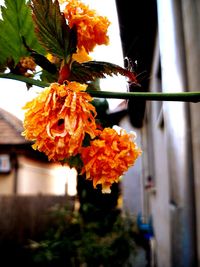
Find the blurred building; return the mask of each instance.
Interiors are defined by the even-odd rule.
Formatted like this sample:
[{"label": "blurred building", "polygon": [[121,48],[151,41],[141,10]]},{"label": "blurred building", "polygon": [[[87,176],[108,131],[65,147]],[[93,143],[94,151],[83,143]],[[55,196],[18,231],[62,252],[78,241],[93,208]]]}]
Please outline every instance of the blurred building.
[{"label": "blurred building", "polygon": [[12,114],[0,108],[0,195],[10,195],[14,194],[23,195],[38,195],[36,194],[63,195],[66,193],[70,195],[76,194],[76,174],[75,170],[71,170],[68,168],[54,163],[50,163],[44,155],[32,149],[30,142],[26,141],[24,137],[21,134],[23,130],[22,122]]},{"label": "blurred building", "polygon": [[[154,244],[152,254],[154,258],[151,266],[166,267],[195,267],[200,266],[200,175],[200,166],[199,162],[200,156],[200,122],[199,118],[200,108],[200,103],[187,103],[175,101],[146,101],[145,110],[142,102],[134,100],[129,103],[129,120],[138,130],[143,151],[141,169],[142,176],[140,189],[142,193],[141,210],[144,224],[148,224],[150,216],[153,225],[154,237]],[[129,57],[133,62],[137,61],[135,69],[142,86],[138,88],[131,87],[131,91],[140,90],[155,92],[178,92],[199,91],[200,79],[199,71],[200,63],[200,2],[195,0],[168,0],[164,1],[160,0],[133,1],[133,8],[130,8],[128,1],[117,1],[122,42],[124,50],[124,55]],[[129,184],[134,182],[134,178],[129,180]],[[131,200],[134,201],[134,193]]]}]

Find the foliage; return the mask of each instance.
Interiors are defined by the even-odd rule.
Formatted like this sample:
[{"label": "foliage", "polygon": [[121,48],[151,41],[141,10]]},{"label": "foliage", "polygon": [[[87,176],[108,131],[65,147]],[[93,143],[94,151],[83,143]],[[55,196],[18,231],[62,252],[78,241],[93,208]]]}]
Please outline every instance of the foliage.
[{"label": "foliage", "polygon": [[33,0],[31,5],[33,12],[33,16],[36,27],[36,32],[41,43],[48,51],[50,53],[59,57],[63,59],[67,54],[69,58],[76,51],[76,32],[74,28],[70,29],[66,22],[64,15],[60,11],[58,0],[53,2],[48,0]]},{"label": "foliage", "polygon": [[107,62],[97,61],[91,61],[85,62],[81,64],[75,61],[74,61],[72,65],[71,74],[69,78],[71,80],[73,80],[85,83],[88,81],[94,81],[98,78],[106,78],[106,75],[111,75],[109,76],[116,75],[121,74],[121,75],[129,77],[132,82],[136,83],[136,80],[134,74],[123,68],[115,64]]},{"label": "foliage", "polygon": [[44,49],[39,43],[34,31],[34,26],[31,14],[31,10],[25,0],[19,0],[15,1],[11,0],[5,0],[5,7],[1,6],[2,19],[0,21],[0,29],[1,27],[0,36],[0,65],[8,65],[10,61],[14,61],[15,66],[19,61],[20,57],[26,56],[30,55],[23,43],[23,38],[25,39],[27,44],[33,49],[40,53],[44,53]]},{"label": "foliage", "polygon": [[[58,0],[19,0],[15,1],[11,0],[5,0],[5,5],[0,7],[0,29],[0,78],[7,78],[22,81],[28,85],[28,89],[33,85],[44,87],[49,85],[48,83],[59,81],[64,82],[66,79],[89,83],[99,78],[103,78],[107,75],[122,75],[127,77],[130,84],[137,88],[141,86],[137,82],[137,77],[131,66],[124,68],[108,62],[95,61],[83,63],[84,61],[73,60],[73,56],[77,51],[77,31],[76,26],[69,27],[66,19],[60,9]],[[157,93],[137,92],[126,92],[122,93],[112,92],[93,92],[96,88],[94,85],[89,94],[100,97],[106,97],[113,98],[136,99],[163,101],[168,101],[199,102],[199,92],[169,93]],[[38,69],[27,76],[27,72],[15,70],[15,67],[19,64],[21,57],[32,56],[39,69],[40,74],[38,76]],[[58,63],[52,62],[47,59],[47,50],[57,56],[61,59]],[[68,62],[69,71],[62,72],[63,77],[59,79],[60,72],[63,66],[63,62]],[[93,10],[92,14],[96,14]]]},{"label": "foliage", "polygon": [[136,225],[134,220],[128,216],[123,217],[120,213],[109,231],[102,231],[102,222],[95,221],[87,223],[85,223],[79,212],[70,212],[66,209],[56,208],[51,214],[51,219],[56,221],[53,227],[46,232],[46,238],[37,242],[32,240],[30,247],[32,254],[33,260],[37,266],[73,266],[80,266],[84,263],[86,267],[101,266],[107,267],[114,266],[125,266],[124,264],[128,261],[129,257],[137,252],[137,247],[134,241],[134,235],[137,231]]},{"label": "foliage", "polygon": [[[34,0],[27,2],[24,0],[12,1],[14,0],[5,0],[5,6],[1,6],[2,18],[0,21],[1,32],[0,33],[0,71],[4,72],[8,67],[12,73],[18,74],[23,76],[25,72],[15,71],[15,66],[19,63],[21,58],[31,56],[35,62],[35,64],[41,68],[41,74],[39,77],[41,81],[50,82],[50,83],[58,81],[60,83],[67,79],[84,83],[94,81],[98,78],[104,78],[108,75],[123,75],[128,77],[132,82],[136,82],[135,74],[115,64],[104,62],[92,61],[84,63],[80,63],[72,59],[72,55],[77,52],[77,32],[76,25],[70,28],[64,15],[60,10],[60,8],[58,0]],[[48,53],[60,60],[56,63],[47,59],[47,53]],[[34,72],[31,78],[34,78]],[[59,70],[60,72],[60,79],[59,76]]]}]

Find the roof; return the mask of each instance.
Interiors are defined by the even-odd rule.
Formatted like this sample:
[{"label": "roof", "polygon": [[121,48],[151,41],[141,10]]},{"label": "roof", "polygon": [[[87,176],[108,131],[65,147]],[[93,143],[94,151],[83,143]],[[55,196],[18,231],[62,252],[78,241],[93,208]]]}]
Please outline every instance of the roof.
[{"label": "roof", "polygon": [[23,130],[23,126],[22,121],[12,114],[1,108],[0,109],[0,145],[15,145],[28,143],[25,139],[21,134]]}]

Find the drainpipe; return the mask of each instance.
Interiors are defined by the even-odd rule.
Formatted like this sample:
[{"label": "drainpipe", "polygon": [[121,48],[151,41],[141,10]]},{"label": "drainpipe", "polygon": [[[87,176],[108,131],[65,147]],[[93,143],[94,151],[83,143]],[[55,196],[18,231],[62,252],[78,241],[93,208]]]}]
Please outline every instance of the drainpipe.
[{"label": "drainpipe", "polygon": [[[187,103],[180,103],[164,102],[164,114],[166,137],[168,148],[167,154],[168,160],[168,168],[170,180],[170,196],[171,202],[169,206],[171,221],[170,225],[171,231],[171,267],[183,267],[196,266],[196,260],[195,221],[194,188],[193,162],[191,149],[192,147],[190,127],[189,107]],[[187,77],[185,57],[182,10],[181,1],[167,0],[157,0],[158,12],[158,22],[159,42],[161,63],[162,81],[162,87],[164,92],[182,92],[187,90]]]}]

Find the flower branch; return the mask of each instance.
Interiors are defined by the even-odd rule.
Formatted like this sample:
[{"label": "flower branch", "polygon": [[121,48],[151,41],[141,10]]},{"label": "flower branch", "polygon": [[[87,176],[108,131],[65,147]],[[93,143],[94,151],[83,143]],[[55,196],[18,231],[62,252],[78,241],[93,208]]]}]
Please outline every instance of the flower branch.
[{"label": "flower branch", "polygon": [[0,73],[0,78],[4,78],[13,80],[20,81],[26,83],[30,85],[34,85],[39,87],[43,87],[43,88],[47,86],[49,86],[49,84],[43,81],[30,78],[20,75],[9,73]]},{"label": "flower branch", "polygon": [[139,99],[155,101],[172,101],[189,102],[193,102],[195,103],[200,102],[200,92],[186,92],[166,93],[162,93],[142,92],[118,92],[98,91],[89,91],[88,89],[88,93],[92,96],[94,97],[105,98],[109,98],[128,99]]},{"label": "flower branch", "polygon": [[[196,103],[200,102],[200,92],[183,92],[167,93],[141,92],[119,92],[103,91],[99,91],[89,90],[87,91],[91,96],[101,98],[126,99],[138,99],[154,101],[172,101],[187,102],[191,102]],[[49,85],[48,83],[38,80],[10,73],[0,73],[0,78],[4,78],[16,80],[40,87],[48,87]]]}]

